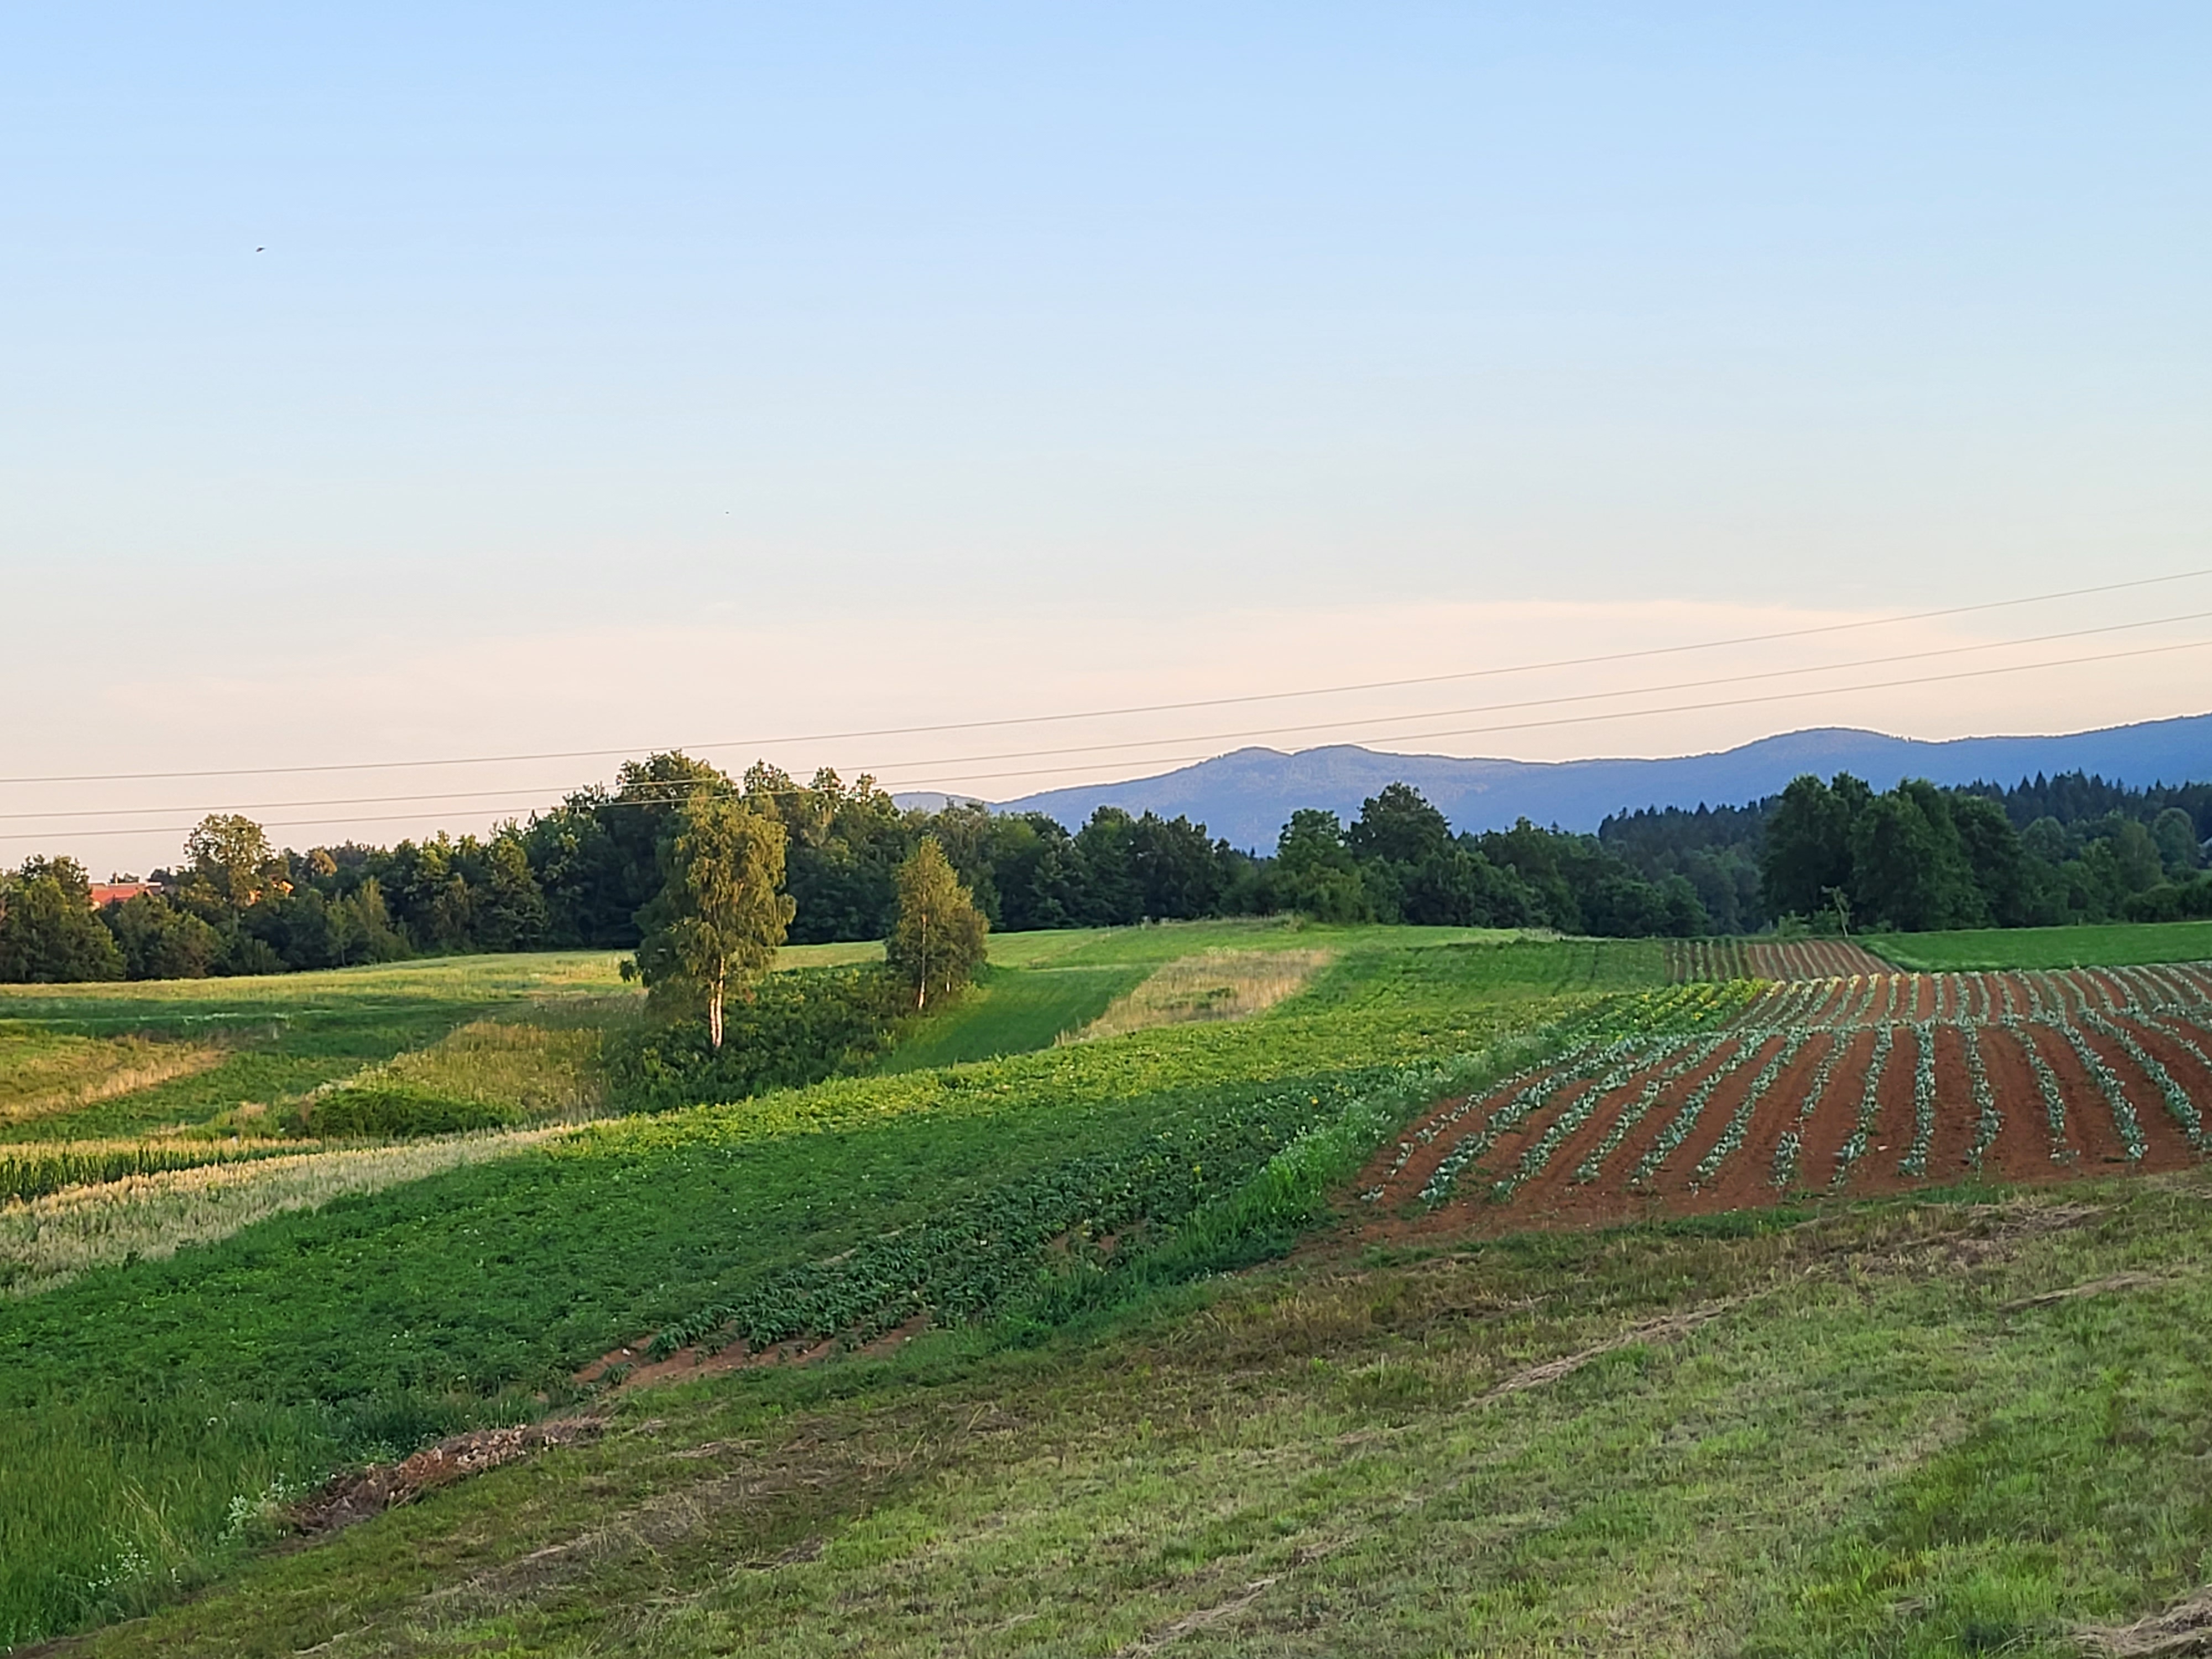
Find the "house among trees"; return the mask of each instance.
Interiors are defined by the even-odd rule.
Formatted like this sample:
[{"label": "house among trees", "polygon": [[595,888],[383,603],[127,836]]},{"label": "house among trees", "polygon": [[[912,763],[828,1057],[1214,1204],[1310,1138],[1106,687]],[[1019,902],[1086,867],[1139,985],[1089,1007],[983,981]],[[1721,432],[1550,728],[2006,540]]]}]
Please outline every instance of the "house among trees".
[{"label": "house among trees", "polygon": [[90,884],[88,889],[89,902],[93,908],[100,909],[110,904],[120,904],[143,895],[158,894],[161,890],[159,884],[125,877],[118,877],[107,882]]}]

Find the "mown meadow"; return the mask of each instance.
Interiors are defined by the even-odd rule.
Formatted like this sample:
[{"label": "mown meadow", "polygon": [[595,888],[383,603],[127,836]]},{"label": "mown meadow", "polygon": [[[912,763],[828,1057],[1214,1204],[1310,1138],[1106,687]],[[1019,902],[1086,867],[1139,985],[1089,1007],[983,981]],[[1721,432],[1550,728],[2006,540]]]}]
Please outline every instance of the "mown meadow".
[{"label": "mown meadow", "polygon": [[8,1109],[10,1085],[0,1081],[0,1141],[114,1138],[179,1124],[199,1124],[245,1105],[270,1107],[433,1044],[472,1020],[532,1012],[586,1018],[593,1011],[635,1004],[637,994],[622,983],[613,952],[571,952],[445,959],[300,975],[78,986],[0,986],[0,1045],[64,1045],[91,1054],[118,1050],[135,1055],[190,1053],[198,1062],[153,1084],[80,1103],[58,1087],[43,1091],[34,1104]]}]

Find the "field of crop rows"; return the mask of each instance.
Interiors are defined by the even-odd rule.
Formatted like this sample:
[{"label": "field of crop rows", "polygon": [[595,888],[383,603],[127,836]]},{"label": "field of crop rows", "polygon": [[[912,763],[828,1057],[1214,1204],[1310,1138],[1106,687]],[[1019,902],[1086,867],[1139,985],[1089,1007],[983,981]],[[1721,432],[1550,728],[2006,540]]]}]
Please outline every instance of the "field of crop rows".
[{"label": "field of crop rows", "polygon": [[1433,1214],[1454,1227],[1496,1231],[1747,1207],[1812,1193],[1860,1195],[1981,1176],[2010,1181],[2186,1165],[2204,1157],[2212,1101],[2212,963],[2030,973],[1879,974],[1778,985],[1730,1009],[1725,987],[1696,984],[1641,999],[1626,1024],[1591,1033],[1551,1064],[1522,1074],[1479,1097],[1440,1105],[1375,1162],[1362,1186],[1370,1205],[1394,1218]]},{"label": "field of crop rows", "polygon": [[1800,980],[1887,974],[1893,967],[1852,943],[1833,939],[1773,940],[1723,938],[1669,941],[1667,945],[1668,976],[1675,983],[1741,979]]}]

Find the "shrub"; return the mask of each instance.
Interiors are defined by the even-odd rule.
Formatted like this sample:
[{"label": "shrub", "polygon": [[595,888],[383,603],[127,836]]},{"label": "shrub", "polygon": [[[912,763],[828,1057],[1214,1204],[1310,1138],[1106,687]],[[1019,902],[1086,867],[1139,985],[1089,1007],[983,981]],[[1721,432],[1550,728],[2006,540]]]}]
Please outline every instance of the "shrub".
[{"label": "shrub", "polygon": [[335,1090],[313,1099],[300,1109],[295,1127],[300,1132],[325,1139],[399,1138],[507,1127],[520,1115],[510,1108],[491,1102],[463,1099],[420,1089],[371,1084]]},{"label": "shrub", "polygon": [[871,966],[786,972],[769,975],[754,986],[750,1000],[727,1006],[722,1048],[714,1048],[704,1018],[695,1018],[647,1026],[609,1038],[606,1053],[611,1100],[623,1109],[644,1110],[744,1099],[774,1088],[801,1086],[859,1066],[888,1047],[904,1003],[897,982],[884,969]]},{"label": "shrub", "polygon": [[2164,883],[2127,898],[2123,909],[2128,921],[2140,922],[2168,921],[2212,918],[2212,872],[2180,883]]}]

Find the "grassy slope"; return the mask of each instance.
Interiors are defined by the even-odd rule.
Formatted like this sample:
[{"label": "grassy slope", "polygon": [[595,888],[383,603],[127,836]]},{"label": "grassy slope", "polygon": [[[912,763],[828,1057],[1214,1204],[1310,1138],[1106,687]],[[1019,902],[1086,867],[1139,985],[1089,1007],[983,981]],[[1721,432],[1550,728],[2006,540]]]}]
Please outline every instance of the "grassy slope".
[{"label": "grassy slope", "polygon": [[1318,948],[1341,950],[1382,946],[1404,950],[1471,943],[1503,943],[1518,937],[1512,930],[1321,924],[1285,916],[1160,924],[1138,927],[1073,930],[993,935],[988,944],[992,963],[1016,967],[1065,967],[1132,964],[1155,965],[1206,950]]},{"label": "grassy slope", "polygon": [[[1355,1073],[1467,1051],[1551,1012],[1555,993],[1653,981],[1656,957],[1567,942],[1453,950],[1396,948],[1377,933],[1304,997],[1241,1027],[1177,1030],[963,1069],[836,1083],[756,1103],[601,1127],[536,1152],[259,1224],[222,1243],[109,1269],[0,1310],[0,1634],[46,1630],[207,1560],[232,1501],[343,1459],[397,1449],[451,1424],[532,1408],[526,1396],[593,1355],[714,1300],[774,1287],[776,1274],[932,1235],[925,1224],[962,1214],[931,1294],[999,1296],[1036,1272],[1018,1226],[988,1207],[1011,1192],[1057,1234],[1088,1212],[1170,1221],[1247,1176],[1304,1124],[1327,1118]],[[980,1276],[959,1277],[972,1238]]]},{"label": "grassy slope", "polygon": [[902,1072],[1024,1053],[1050,1046],[1061,1033],[1081,1028],[1140,980],[1147,970],[1134,965],[1085,968],[985,969],[981,982],[955,1006],[907,1037],[878,1069],[885,1073]]},{"label": "grassy slope", "polygon": [[[88,1655],[1104,1655],[1171,1638],[1178,1653],[2070,1654],[2069,1620],[2132,1619],[2212,1577],[2212,1505],[2200,1475],[2212,1437],[2212,1209],[2202,1175],[1976,1203],[1911,1200],[1819,1214],[1509,1240],[1424,1258],[1339,1250],[1166,1297],[1088,1333],[1012,1350],[963,1333],[926,1338],[893,1360],[738,1375],[631,1397],[604,1437],[436,1494],[306,1551],[262,1558],[207,1597],[88,1642]],[[2021,1304],[2129,1273],[2100,1293]],[[1545,1361],[1600,1353],[1546,1381]]]},{"label": "grassy slope", "polygon": [[1923,971],[2009,969],[2038,969],[2100,965],[2124,965],[2212,959],[2212,921],[2008,929],[1988,929],[1869,937],[1862,941],[1869,949],[1903,968]]},{"label": "grassy slope", "polygon": [[[618,977],[619,952],[566,951],[440,958],[323,972],[227,979],[54,986],[0,985],[0,1028],[14,1053],[55,1047],[53,1038],[136,1036],[225,1044],[229,1052],[216,1066],[55,1116],[0,1122],[0,1140],[125,1136],[179,1123],[197,1123],[245,1103],[278,1104],[320,1085],[434,1043],[471,1020],[532,1007],[577,1008],[637,999]],[[1206,948],[1319,943],[1333,947],[1437,945],[1511,937],[1486,930],[1302,927],[1286,918],[999,935],[991,941],[992,961],[1000,968],[1048,967],[1098,970],[1152,965]],[[925,1066],[982,1058],[1048,1045],[1061,1029],[1095,1016],[1095,989],[1111,984],[1106,1001],[1134,980],[1105,975],[1010,987],[917,1039]],[[830,966],[881,959],[880,942],[786,947],[779,968]]]},{"label": "grassy slope", "polygon": [[0,1025],[101,1036],[125,1032],[228,1044],[230,1053],[214,1068],[55,1118],[0,1125],[0,1139],[18,1139],[122,1135],[179,1122],[197,1122],[246,1103],[274,1104],[409,1051],[426,1048],[475,1018],[542,1005],[577,1007],[635,997],[616,974],[616,956],[604,952],[553,952],[450,958],[290,975],[75,986],[0,986]]}]

